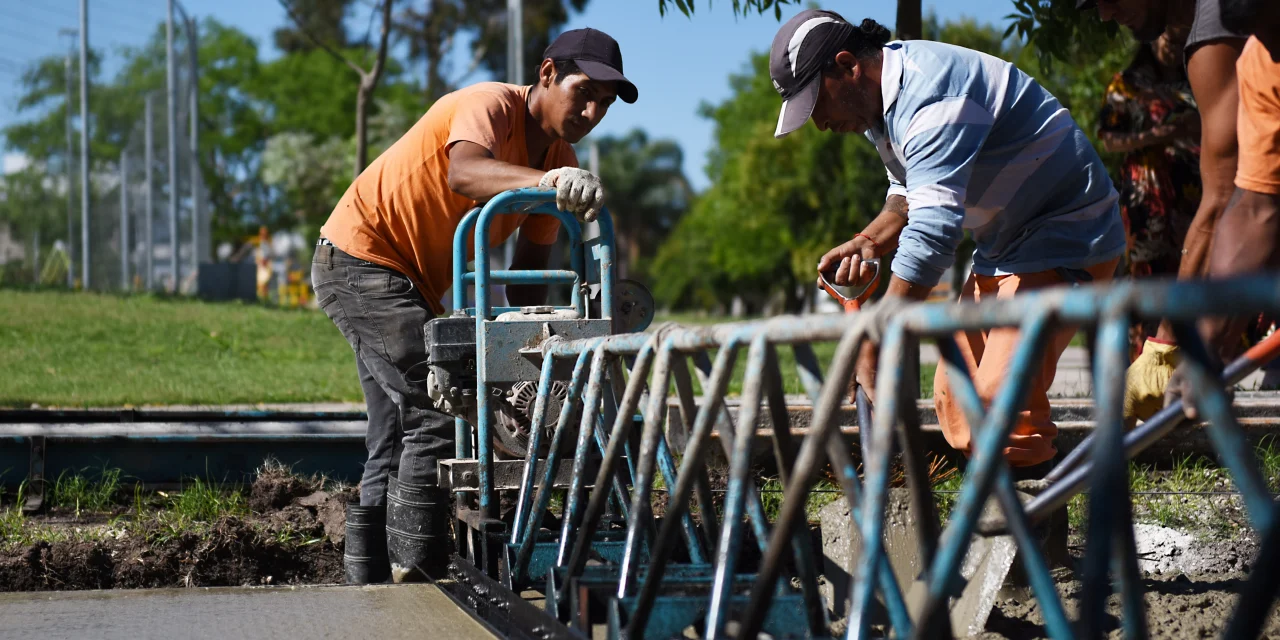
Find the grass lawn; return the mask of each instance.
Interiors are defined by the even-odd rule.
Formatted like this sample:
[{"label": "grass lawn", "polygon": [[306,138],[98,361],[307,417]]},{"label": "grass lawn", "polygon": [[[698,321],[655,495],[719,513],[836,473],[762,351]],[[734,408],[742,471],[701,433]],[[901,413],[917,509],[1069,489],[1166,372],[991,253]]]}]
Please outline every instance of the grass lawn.
[{"label": "grass lawn", "polygon": [[145,296],[120,296],[70,292],[0,290],[0,361],[6,364],[0,388],[0,406],[21,407],[32,405],[73,407],[282,402],[360,401],[362,397],[350,347],[323,313],[313,310],[287,310],[233,303],[210,303]]},{"label": "grass lawn", "polygon": [[[352,401],[362,400],[350,347],[323,313],[313,310],[285,310],[251,304],[215,303],[159,297],[0,289],[0,361],[6,364],[0,388],[0,407],[80,407]],[[788,393],[803,394],[790,347],[779,347],[779,360]],[[686,315],[659,318],[689,324],[721,322],[727,319]],[[745,369],[746,351],[742,349],[730,393],[739,394]],[[819,342],[813,346],[825,370],[836,344]],[[932,393],[933,365],[925,365],[921,372],[923,393]]]}]

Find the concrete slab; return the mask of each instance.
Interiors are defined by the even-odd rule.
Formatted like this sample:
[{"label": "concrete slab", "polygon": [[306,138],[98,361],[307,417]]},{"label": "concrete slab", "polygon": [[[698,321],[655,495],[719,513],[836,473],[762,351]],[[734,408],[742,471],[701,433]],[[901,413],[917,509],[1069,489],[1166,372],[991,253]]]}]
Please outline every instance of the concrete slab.
[{"label": "concrete slab", "polygon": [[490,639],[493,635],[433,584],[398,585],[243,588],[216,588],[12,593],[0,594],[0,638],[78,639],[90,637],[104,639],[240,638],[305,639],[368,637],[383,640],[422,638]]}]

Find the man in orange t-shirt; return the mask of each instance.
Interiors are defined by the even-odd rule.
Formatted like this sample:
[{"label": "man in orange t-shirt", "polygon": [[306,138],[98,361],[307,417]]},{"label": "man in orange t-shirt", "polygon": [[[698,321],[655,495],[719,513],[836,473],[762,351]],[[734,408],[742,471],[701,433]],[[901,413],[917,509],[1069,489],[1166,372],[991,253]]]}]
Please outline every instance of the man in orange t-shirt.
[{"label": "man in orange t-shirt", "polygon": [[[1234,183],[1237,189],[1217,225],[1210,256],[1209,276],[1220,278],[1280,269],[1280,5],[1273,0],[1222,0],[1223,25],[1252,34],[1237,61],[1239,103],[1237,120],[1239,156]],[[1239,356],[1249,318],[1211,318],[1200,321],[1200,332],[1225,362]],[[1181,366],[1171,379],[1166,396],[1166,404],[1186,395],[1188,416],[1195,418],[1194,393]]]},{"label": "man in orange t-shirt", "polygon": [[[433,409],[424,384],[427,353],[423,326],[443,310],[440,300],[451,285],[454,230],[468,211],[504,191],[529,187],[555,187],[558,207],[591,221],[605,202],[599,177],[578,168],[573,146],[599,123],[617,97],[631,104],[637,99],[637,88],[623,76],[621,51],[615,39],[593,28],[564,32],[547,49],[532,87],[483,82],[440,98],[408,132],[374,161],[353,181],[322,229],[312,268],[312,283],[319,304],[353,347],[368,411],[367,460],[360,485],[360,504],[349,509],[348,522],[359,535],[348,537],[348,558],[374,559],[348,564],[349,582],[383,581],[389,569],[395,581],[413,580],[443,570],[448,553],[446,496],[437,486],[436,460],[454,454],[454,419]],[[551,216],[503,215],[494,220],[488,242],[495,247],[520,230],[511,269],[545,269],[560,223]],[[545,298],[545,286],[507,286],[507,299],[515,306],[540,304]],[[381,527],[388,525],[390,551],[378,545]],[[363,531],[371,532],[367,549],[353,549]]]}]

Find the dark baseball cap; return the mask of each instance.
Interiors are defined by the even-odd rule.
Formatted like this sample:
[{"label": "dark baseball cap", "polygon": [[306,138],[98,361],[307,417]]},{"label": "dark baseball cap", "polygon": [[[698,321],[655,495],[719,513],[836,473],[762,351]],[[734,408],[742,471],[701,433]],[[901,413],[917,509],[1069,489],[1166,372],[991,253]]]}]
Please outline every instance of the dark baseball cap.
[{"label": "dark baseball cap", "polygon": [[561,34],[548,46],[543,55],[544,60],[548,58],[555,60],[572,60],[590,80],[616,82],[618,95],[624,102],[635,103],[638,97],[638,90],[623,74],[623,62],[620,48],[615,39],[601,31],[589,27],[567,31]]},{"label": "dark baseball cap", "polygon": [[830,11],[809,9],[799,12],[782,26],[773,39],[770,55],[770,74],[775,88],[784,99],[775,133],[775,137],[781,137],[801,127],[811,116],[817,101],[821,82],[821,73],[842,48],[854,28],[838,14]]}]

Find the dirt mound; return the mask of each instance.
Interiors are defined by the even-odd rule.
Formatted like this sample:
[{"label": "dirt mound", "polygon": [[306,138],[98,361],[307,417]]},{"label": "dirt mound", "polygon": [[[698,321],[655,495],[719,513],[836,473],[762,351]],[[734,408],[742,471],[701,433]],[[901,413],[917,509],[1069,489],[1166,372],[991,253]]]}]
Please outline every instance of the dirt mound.
[{"label": "dirt mound", "polygon": [[263,513],[287,507],[294,499],[314,493],[318,488],[315,483],[305,480],[287,472],[267,469],[258,476],[252,485],[248,500],[248,505],[254,512]]},{"label": "dirt mound", "polygon": [[[1238,573],[1218,573],[1212,574],[1163,576],[1148,574],[1143,582],[1148,630],[1151,637],[1175,639],[1197,637],[1215,637],[1221,635],[1227,623],[1234,615],[1239,589],[1245,584],[1245,575]],[[984,639],[1007,638],[1047,638],[1043,625],[1043,614],[1038,604],[1031,600],[998,600],[987,625],[988,633],[981,635]],[[1057,585],[1069,619],[1078,619],[1082,584],[1076,579],[1066,579]],[[1108,600],[1106,630],[1111,638],[1123,637],[1120,627],[1121,606],[1118,596],[1113,595]],[[1280,612],[1273,610],[1263,630],[1263,637],[1280,637]]]},{"label": "dirt mound", "polygon": [[[317,584],[341,582],[345,504],[355,492],[329,493],[308,488],[299,498],[296,486],[270,481],[261,491],[255,482],[252,495],[277,500],[279,495],[291,495],[281,508],[269,509],[243,517],[227,516],[215,522],[176,535],[158,522],[106,533],[100,540],[43,542],[0,551],[0,591],[64,590],[282,584]],[[59,523],[50,526],[84,526]]]}]

